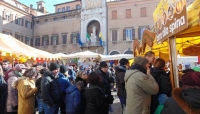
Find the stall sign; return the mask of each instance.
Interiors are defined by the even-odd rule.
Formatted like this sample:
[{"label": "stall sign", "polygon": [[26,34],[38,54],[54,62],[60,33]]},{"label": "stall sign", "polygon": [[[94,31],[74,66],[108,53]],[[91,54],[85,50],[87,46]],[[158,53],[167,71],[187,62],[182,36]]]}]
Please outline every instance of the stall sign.
[{"label": "stall sign", "polygon": [[158,43],[162,43],[164,41],[168,38],[185,29],[188,27],[187,11],[186,8],[186,0],[161,0],[160,2],[153,13],[154,24],[154,28],[156,35],[156,39]]}]

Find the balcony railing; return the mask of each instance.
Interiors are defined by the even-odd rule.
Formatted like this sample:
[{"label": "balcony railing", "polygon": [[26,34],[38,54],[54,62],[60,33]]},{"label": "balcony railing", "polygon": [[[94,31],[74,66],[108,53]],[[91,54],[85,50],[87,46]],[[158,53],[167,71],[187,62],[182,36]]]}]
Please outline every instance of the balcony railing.
[{"label": "balcony railing", "polygon": [[100,41],[96,41],[98,42],[90,42],[82,43],[84,44],[80,47],[96,47],[105,46],[105,42],[103,41],[101,46]]}]

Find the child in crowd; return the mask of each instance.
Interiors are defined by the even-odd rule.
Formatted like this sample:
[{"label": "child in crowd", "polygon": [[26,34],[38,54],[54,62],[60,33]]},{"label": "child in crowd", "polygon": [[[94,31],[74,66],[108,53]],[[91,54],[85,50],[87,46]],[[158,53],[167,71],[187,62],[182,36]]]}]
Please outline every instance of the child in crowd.
[{"label": "child in crowd", "polygon": [[156,109],[154,114],[161,114],[161,112],[164,106],[164,104],[166,100],[167,99],[168,99],[167,95],[165,94],[160,94],[158,98],[159,102],[159,104]]},{"label": "child in crowd", "polygon": [[65,109],[66,114],[81,114],[82,110],[81,101],[81,97],[80,92],[82,89],[84,85],[83,82],[79,81],[74,85],[69,86],[66,90],[65,102],[66,110]]}]

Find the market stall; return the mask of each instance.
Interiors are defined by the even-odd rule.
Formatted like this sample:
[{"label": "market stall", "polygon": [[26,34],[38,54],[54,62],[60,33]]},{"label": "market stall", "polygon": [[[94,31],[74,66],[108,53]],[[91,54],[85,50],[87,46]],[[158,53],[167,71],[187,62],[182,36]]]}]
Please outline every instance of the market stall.
[{"label": "market stall", "polygon": [[100,54],[89,51],[82,51],[84,52],[79,52],[67,55],[65,57],[61,57],[64,59],[75,58],[99,58],[100,56]]},{"label": "market stall", "polygon": [[[200,46],[200,29],[199,22],[200,22],[199,18],[200,4],[200,0],[198,0],[194,1],[191,5],[187,7],[187,11],[186,8],[186,2],[185,0],[181,0],[176,2],[169,3],[169,1],[161,1],[154,12],[154,27],[153,32],[151,32],[147,33],[147,36],[153,36],[150,34],[155,34],[156,38],[155,40],[155,37],[150,37],[151,39],[153,38],[153,40],[143,40],[142,44],[145,44],[138,50],[135,48],[139,53],[140,54],[150,50],[156,52],[156,55],[168,58],[171,62],[170,69],[171,69],[171,73],[170,77],[172,84],[173,87],[177,87],[179,86],[178,82],[177,63],[177,55],[185,55],[196,56],[200,55],[200,50],[199,52]],[[181,6],[176,6],[180,2]]]},{"label": "market stall", "polygon": [[131,54],[117,54],[115,55],[99,55],[101,56],[101,60],[104,61],[115,60],[119,60],[123,58],[130,59],[134,58],[133,57],[133,55]]},{"label": "market stall", "polygon": [[23,43],[13,37],[9,35],[1,34],[0,32],[0,44],[1,42],[0,51],[5,54],[1,54],[1,56],[7,57],[5,58],[11,61],[14,60],[20,61],[19,60],[19,59],[24,62],[28,59],[41,60],[46,61],[44,60],[49,60],[58,59],[59,57],[55,55],[48,52],[37,49]]}]

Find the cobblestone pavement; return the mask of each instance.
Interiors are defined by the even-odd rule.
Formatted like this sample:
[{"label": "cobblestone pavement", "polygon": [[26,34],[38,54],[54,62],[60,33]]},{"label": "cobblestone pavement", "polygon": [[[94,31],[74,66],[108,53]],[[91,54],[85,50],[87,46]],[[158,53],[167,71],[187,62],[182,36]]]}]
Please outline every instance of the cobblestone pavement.
[{"label": "cobblestone pavement", "polygon": [[113,112],[109,114],[122,114],[121,104],[120,103],[119,99],[117,95],[117,92],[112,92],[113,98],[114,96],[114,101],[112,105],[111,105],[113,109]]}]

